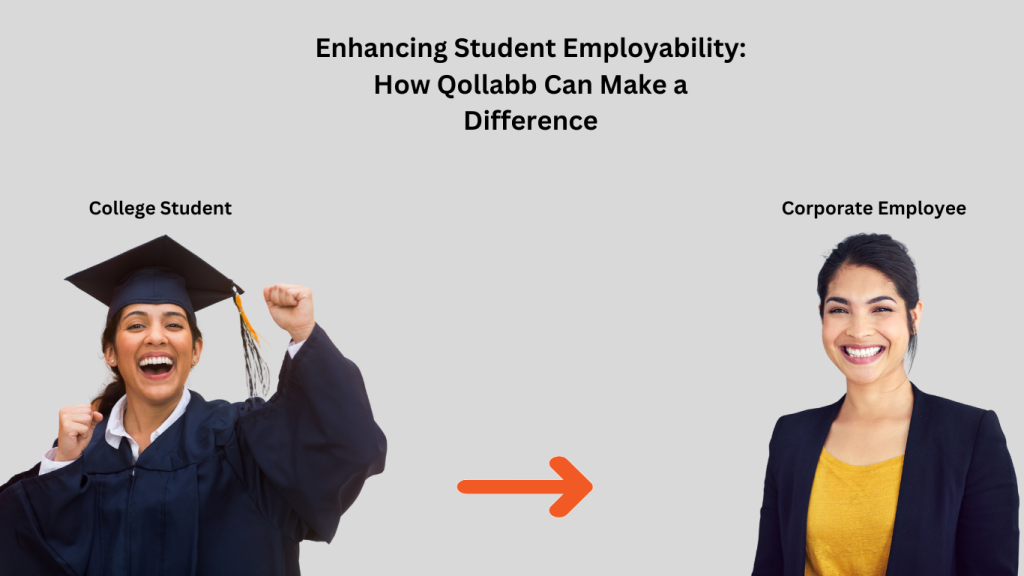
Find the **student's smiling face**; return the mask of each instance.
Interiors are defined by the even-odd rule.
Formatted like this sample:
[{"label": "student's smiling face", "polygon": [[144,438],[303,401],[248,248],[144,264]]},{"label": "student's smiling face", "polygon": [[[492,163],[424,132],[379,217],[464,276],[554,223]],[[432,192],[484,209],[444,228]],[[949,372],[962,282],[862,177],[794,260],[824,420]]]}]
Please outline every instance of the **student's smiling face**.
[{"label": "student's smiling face", "polygon": [[193,344],[187,316],[182,308],[173,304],[132,304],[123,309],[117,328],[114,347],[104,351],[107,362],[116,365],[125,381],[127,390],[132,396],[148,403],[160,404],[180,397],[192,366],[198,361],[202,348],[202,341],[198,340]]},{"label": "student's smiling face", "polygon": [[[850,383],[868,384],[888,377],[901,380],[905,378],[903,363],[911,335],[907,319],[907,305],[897,292],[895,285],[884,275],[873,268],[847,265],[840,268],[830,283],[823,307],[822,330],[823,345],[831,360],[844,374]],[[919,321],[922,306],[920,302],[910,311],[915,327]]]}]

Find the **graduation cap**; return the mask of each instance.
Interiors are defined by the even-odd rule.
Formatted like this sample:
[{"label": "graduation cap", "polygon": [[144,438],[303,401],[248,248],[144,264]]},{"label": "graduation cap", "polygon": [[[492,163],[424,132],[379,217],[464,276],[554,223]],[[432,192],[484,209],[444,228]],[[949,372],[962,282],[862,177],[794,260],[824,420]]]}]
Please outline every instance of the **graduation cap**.
[{"label": "graduation cap", "polygon": [[181,306],[194,323],[195,312],[232,297],[239,314],[250,396],[255,396],[257,380],[261,382],[263,393],[267,391],[268,369],[258,351],[259,336],[252,327],[243,310],[240,297],[245,292],[238,285],[193,253],[165,235],[148,242],[66,278],[69,282],[108,306],[107,322],[127,305],[139,303],[158,304],[168,303]]}]

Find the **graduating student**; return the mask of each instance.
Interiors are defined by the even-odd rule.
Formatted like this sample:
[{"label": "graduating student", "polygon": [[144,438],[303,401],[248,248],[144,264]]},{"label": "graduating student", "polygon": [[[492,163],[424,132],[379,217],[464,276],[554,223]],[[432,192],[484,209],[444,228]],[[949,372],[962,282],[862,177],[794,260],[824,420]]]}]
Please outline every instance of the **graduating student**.
[{"label": "graduating student", "polygon": [[927,394],[909,381],[903,359],[914,354],[922,311],[915,267],[905,246],[887,235],[859,234],[844,239],[827,258],[819,274],[817,286],[824,349],[846,379],[846,395],[833,405],[784,416],[778,420],[770,443],[753,576],[982,576],[1009,576],[1018,574],[1019,532],[1019,497],[1014,467],[996,413]]},{"label": "graduating student", "polygon": [[252,397],[241,403],[208,400],[184,387],[190,370],[199,363],[203,345],[194,312],[233,296],[240,314],[251,396],[265,367],[256,350],[253,332],[242,310],[234,283],[165,235],[67,279],[109,307],[102,341],[104,357],[115,378],[95,403],[61,409],[58,441],[35,468],[13,478],[0,489],[0,562],[4,574],[134,575],[259,574],[299,575],[299,541],[308,540],[332,541],[342,513],[353,503],[367,478],[384,470],[386,439],[374,421],[359,369],[341,354],[315,320],[310,289],[281,283],[264,289],[264,298],[275,322],[292,336],[279,378],[278,390],[268,401]]}]

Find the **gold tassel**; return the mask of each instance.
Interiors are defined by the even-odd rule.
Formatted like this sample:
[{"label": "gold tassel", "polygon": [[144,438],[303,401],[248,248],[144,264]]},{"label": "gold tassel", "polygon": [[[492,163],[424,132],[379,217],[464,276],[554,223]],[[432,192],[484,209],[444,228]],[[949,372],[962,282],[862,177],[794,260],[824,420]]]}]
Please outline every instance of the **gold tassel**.
[{"label": "gold tassel", "polygon": [[260,337],[252,326],[245,313],[241,302],[240,295],[236,293],[234,299],[237,308],[241,317],[243,324],[257,344],[262,344],[260,341]]},{"label": "gold tassel", "polygon": [[265,398],[269,391],[269,369],[259,352],[260,340],[258,333],[254,330],[245,313],[241,303],[240,295],[236,292],[234,300],[240,316],[240,324],[246,368],[246,374],[250,397],[255,397],[258,387]]}]

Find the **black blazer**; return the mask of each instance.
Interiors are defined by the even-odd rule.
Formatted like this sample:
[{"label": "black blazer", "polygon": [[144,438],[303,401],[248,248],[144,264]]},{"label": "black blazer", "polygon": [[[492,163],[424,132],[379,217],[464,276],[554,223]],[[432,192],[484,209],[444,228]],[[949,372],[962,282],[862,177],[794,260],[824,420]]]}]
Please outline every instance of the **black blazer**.
[{"label": "black blazer", "polygon": [[[997,576],[1017,574],[1019,539],[1018,519],[1019,499],[1015,472],[996,414],[925,393],[913,386],[914,398],[886,576]],[[804,576],[808,504],[819,458],[831,426],[846,396],[832,405],[779,418],[771,439],[753,576]]]}]

